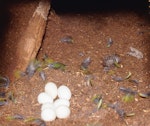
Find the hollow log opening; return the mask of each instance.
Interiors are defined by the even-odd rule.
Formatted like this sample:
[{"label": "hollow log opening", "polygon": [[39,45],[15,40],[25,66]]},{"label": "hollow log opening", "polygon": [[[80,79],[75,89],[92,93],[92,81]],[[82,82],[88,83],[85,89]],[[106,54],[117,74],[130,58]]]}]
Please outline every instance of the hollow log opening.
[{"label": "hollow log opening", "polygon": [[[150,126],[150,34],[150,29],[148,1],[142,0],[50,0],[0,0],[0,75],[5,76],[10,78],[11,84],[7,78],[0,77],[0,126],[61,126],[128,126]],[[61,108],[68,108],[67,110],[57,111]],[[26,69],[30,61],[33,61],[30,65],[26,71]],[[60,91],[60,86],[67,87]],[[57,98],[53,99],[54,94]],[[59,117],[63,115],[63,119]],[[40,96],[46,96],[44,98]]]}]

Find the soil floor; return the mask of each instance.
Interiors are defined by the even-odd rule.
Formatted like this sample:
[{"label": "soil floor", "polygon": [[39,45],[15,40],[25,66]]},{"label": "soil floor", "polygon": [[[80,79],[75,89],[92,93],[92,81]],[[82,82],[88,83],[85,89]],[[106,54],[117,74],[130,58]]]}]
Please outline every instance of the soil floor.
[{"label": "soil floor", "polygon": [[[150,91],[150,27],[148,19],[148,16],[140,12],[126,10],[122,11],[103,11],[92,13],[57,13],[52,10],[49,15],[46,30],[41,49],[40,49],[37,57],[40,61],[44,57],[45,53],[49,58],[66,65],[65,71],[52,69],[43,69],[47,80],[43,81],[37,71],[31,79],[25,76],[10,84],[9,88],[5,91],[13,93],[14,100],[9,100],[7,104],[3,106],[0,106],[0,126],[26,126],[37,125],[32,122],[26,122],[23,120],[9,118],[17,114],[21,115],[25,118],[41,118],[40,114],[41,112],[41,106],[37,101],[37,97],[39,93],[44,91],[44,87],[47,82],[52,82],[56,83],[58,87],[63,84],[69,87],[72,93],[72,96],[70,100],[71,115],[66,119],[57,119],[52,122],[46,122],[46,126],[127,126],[150,126],[150,98],[141,98],[138,94],[132,95],[133,97],[132,101],[126,101],[122,99],[125,98],[126,94],[118,89],[121,87],[129,88],[137,92],[144,93]],[[16,3],[11,5],[9,12],[12,16],[11,22],[9,25],[9,29],[3,40],[9,43],[6,50],[2,51],[1,59],[5,59],[0,63],[1,70],[1,74],[7,73],[7,76],[11,76],[15,66],[16,56],[14,48],[15,48],[16,42],[26,26],[38,2],[28,2],[26,3]],[[121,60],[119,64],[122,67],[113,67],[107,73],[104,69],[103,63],[106,56],[118,54]],[[128,55],[130,51],[130,47],[136,48],[143,53],[143,58],[139,59],[135,57]],[[80,68],[83,61],[90,56],[91,62],[88,66],[88,70],[91,73],[85,73]],[[102,106],[99,110],[97,107],[98,105],[92,100],[95,95],[101,95],[102,99]],[[114,80],[113,77],[120,77],[125,78],[130,73],[132,74],[130,78],[120,81]],[[60,42],[66,36],[71,36],[73,41],[72,43],[68,42]],[[119,104],[115,110],[105,105],[114,105],[115,103]],[[133,116],[127,117],[121,117],[122,113],[121,112],[128,114],[134,114]],[[113,42],[108,48],[108,42],[111,37]],[[6,47],[1,46],[1,50]],[[28,8],[28,12],[26,12],[26,8]],[[88,81],[89,77],[92,79]]]}]

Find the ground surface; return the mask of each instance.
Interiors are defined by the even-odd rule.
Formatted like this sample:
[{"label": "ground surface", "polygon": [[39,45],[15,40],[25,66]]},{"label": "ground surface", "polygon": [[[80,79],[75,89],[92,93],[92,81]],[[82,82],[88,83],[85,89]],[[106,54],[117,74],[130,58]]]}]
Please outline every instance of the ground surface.
[{"label": "ground surface", "polygon": [[[141,98],[136,94],[132,102],[123,102],[122,99],[125,94],[118,90],[120,86],[123,86],[141,92],[145,92],[150,91],[150,58],[149,29],[150,31],[149,23],[145,15],[132,11],[121,11],[92,13],[58,14],[51,11],[49,16],[45,35],[42,46],[37,57],[41,60],[45,53],[50,58],[66,65],[66,69],[65,71],[50,69],[45,69],[44,71],[46,75],[46,81],[42,81],[37,72],[30,80],[26,77],[22,77],[15,83],[11,83],[10,88],[6,91],[14,93],[15,103],[9,100],[8,104],[0,107],[0,126],[5,126],[30,125],[30,123],[26,123],[21,120],[9,120],[8,117],[17,114],[23,115],[26,118],[31,117],[40,118],[40,106],[37,101],[38,94],[43,91],[46,83],[50,81],[55,82],[58,86],[64,84],[68,86],[72,92],[71,105],[71,114],[69,118],[63,120],[57,119],[52,122],[48,122],[47,126],[71,125],[79,126],[132,126],[150,126],[150,99]],[[97,105],[91,99],[96,95],[102,95],[103,100],[103,104],[113,104],[118,102],[120,106],[126,113],[134,113],[135,115],[131,117],[126,117],[122,119],[114,110],[108,107],[97,110]],[[121,59],[121,68],[113,68],[111,72],[108,73],[104,71],[103,62],[104,57],[117,53]],[[85,77],[87,76],[80,70],[80,66],[83,60],[88,57],[91,57],[91,63],[88,68],[93,77],[92,81],[92,85],[88,85]],[[25,15],[18,16],[18,24],[19,28],[14,27],[15,21],[11,23],[12,30],[16,31],[25,27],[27,25],[22,25],[21,21],[25,22],[33,13],[25,13]],[[121,82],[112,81],[112,76],[118,76],[123,77],[127,76],[130,71],[132,74],[130,79],[135,79],[139,81],[139,84],[131,83],[128,79]],[[139,50],[143,53],[144,57],[140,59],[127,55],[131,46]],[[66,35],[72,36],[73,40],[73,43],[64,43],[59,41]],[[20,36],[20,32],[18,33],[8,33],[10,39],[14,41]],[[28,4],[29,11],[32,11],[37,3],[32,3],[30,7]],[[110,37],[113,41],[113,43],[108,49],[107,44]],[[12,12],[15,12],[15,15],[20,15],[20,12],[16,11],[15,6],[12,7]],[[12,63],[7,71],[9,71],[14,68],[15,64]],[[12,46],[12,42],[10,48],[15,48]],[[13,54],[9,56],[13,58]]]}]

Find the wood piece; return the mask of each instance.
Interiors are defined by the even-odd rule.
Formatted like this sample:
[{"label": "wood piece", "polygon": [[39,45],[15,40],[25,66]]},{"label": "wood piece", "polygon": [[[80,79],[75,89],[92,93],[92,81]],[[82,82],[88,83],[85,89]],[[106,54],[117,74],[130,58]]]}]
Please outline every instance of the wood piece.
[{"label": "wood piece", "polygon": [[48,0],[41,0],[39,3],[39,4],[32,16],[26,29],[22,35],[22,37],[20,39],[17,47],[18,63],[17,69],[24,71],[26,69],[29,62],[36,57],[37,54],[42,42],[43,36],[45,32],[46,25],[47,19],[49,13],[50,7],[50,1]]}]

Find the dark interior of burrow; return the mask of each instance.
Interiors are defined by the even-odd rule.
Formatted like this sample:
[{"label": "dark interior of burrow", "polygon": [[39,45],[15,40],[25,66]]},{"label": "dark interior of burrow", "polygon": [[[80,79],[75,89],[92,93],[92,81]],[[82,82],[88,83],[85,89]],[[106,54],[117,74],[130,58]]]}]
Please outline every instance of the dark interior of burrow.
[{"label": "dark interior of burrow", "polygon": [[[46,122],[47,126],[60,126],[58,125],[70,126],[148,126],[150,121],[150,48],[150,26],[149,17],[150,13],[149,8],[149,4],[147,0],[50,0],[51,8],[46,23],[45,32],[43,36],[41,46],[34,61],[38,61],[42,67],[41,66],[38,72],[37,68],[33,73],[33,76],[30,77],[26,71],[16,70],[16,65],[19,65],[18,55],[15,51],[23,46],[17,46],[21,37],[25,34],[26,29],[32,16],[38,5],[40,0],[0,0],[0,125],[4,126],[9,125],[15,126],[24,125],[45,126],[41,121],[40,109],[41,105],[37,102],[37,95],[44,90],[44,87],[47,82],[54,82],[58,86],[63,84],[69,87],[72,93],[72,97],[70,100],[71,115],[65,120],[57,119],[52,122]],[[40,70],[44,73],[44,77],[41,75]],[[47,59],[49,64],[44,64]],[[4,82],[9,82],[8,77],[10,80],[10,84]],[[15,77],[16,81],[12,81]],[[18,71],[20,72],[18,77]]]},{"label": "dark interior of burrow", "polygon": [[123,1],[117,0],[103,0],[99,1],[97,0],[91,1],[90,0],[84,1],[86,0],[81,1],[77,0],[71,1],[67,0],[63,1],[59,0],[52,0],[52,5],[55,10],[61,12],[83,12],[87,13],[85,12],[102,11],[111,11],[118,10],[116,11],[127,10],[147,10],[148,8],[148,2],[146,1],[136,1],[132,0],[134,1],[124,0]]}]

